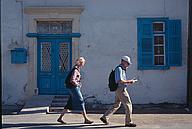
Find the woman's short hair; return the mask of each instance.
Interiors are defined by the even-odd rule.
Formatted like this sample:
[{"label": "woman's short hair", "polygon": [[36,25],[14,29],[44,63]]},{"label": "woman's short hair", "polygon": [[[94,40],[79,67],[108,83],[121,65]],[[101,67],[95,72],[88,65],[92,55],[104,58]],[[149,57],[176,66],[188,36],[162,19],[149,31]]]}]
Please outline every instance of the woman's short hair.
[{"label": "woman's short hair", "polygon": [[76,60],[77,64],[80,63],[85,62],[85,61],[84,57],[80,57]]}]

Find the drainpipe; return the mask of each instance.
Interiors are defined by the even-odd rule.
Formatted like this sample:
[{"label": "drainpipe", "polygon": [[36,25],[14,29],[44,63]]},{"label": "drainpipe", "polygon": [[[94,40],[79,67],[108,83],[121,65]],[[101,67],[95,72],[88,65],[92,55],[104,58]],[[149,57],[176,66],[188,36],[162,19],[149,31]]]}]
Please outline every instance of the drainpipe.
[{"label": "drainpipe", "polygon": [[163,14],[165,18],[166,16],[166,0],[164,0],[163,3]]},{"label": "drainpipe", "polygon": [[[21,20],[22,27],[21,25],[22,29],[22,33],[21,31],[22,34],[21,39],[22,37],[21,42],[21,47],[25,48],[24,41],[24,0],[16,0],[16,3],[20,3],[21,7],[21,14],[22,12],[21,16],[22,22]],[[27,57],[28,55],[27,61],[27,68],[28,76],[29,76],[30,72],[28,71],[30,71],[29,58],[29,44],[27,44],[27,49],[26,47],[27,51]],[[26,95],[27,91],[25,91],[25,90],[29,84],[29,79],[30,81],[29,77],[27,79],[27,84],[25,84],[24,88],[23,86],[24,90],[24,99],[26,99]]]},{"label": "drainpipe", "polygon": [[21,39],[22,37],[21,41],[22,43],[21,44],[23,48],[24,46],[24,30],[23,32],[24,27],[23,22],[24,24],[23,20],[24,22],[24,5],[23,7],[24,3],[23,5],[23,0],[16,0],[16,3],[20,3],[21,5],[21,9],[22,15],[21,13],[22,23],[21,21],[22,27],[22,34]]}]

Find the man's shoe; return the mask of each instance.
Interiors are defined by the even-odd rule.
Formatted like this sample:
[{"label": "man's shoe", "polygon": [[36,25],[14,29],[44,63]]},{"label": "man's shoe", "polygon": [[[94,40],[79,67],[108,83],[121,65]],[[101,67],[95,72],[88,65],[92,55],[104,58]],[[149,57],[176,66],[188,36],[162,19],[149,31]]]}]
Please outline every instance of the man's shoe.
[{"label": "man's shoe", "polygon": [[126,124],[125,127],[136,127],[136,124],[132,123],[128,123],[130,124]]},{"label": "man's shoe", "polygon": [[72,111],[68,109],[65,111],[69,113]]},{"label": "man's shoe", "polygon": [[100,119],[104,124],[108,125],[109,123],[107,120],[102,117]]}]

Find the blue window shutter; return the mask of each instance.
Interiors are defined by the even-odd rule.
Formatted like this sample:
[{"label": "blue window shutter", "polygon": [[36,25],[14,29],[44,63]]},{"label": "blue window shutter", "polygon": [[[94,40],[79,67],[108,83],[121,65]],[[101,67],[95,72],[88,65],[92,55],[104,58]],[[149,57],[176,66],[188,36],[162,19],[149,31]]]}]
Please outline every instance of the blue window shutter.
[{"label": "blue window shutter", "polygon": [[138,33],[138,69],[151,69],[151,68],[153,65],[153,47],[152,40],[153,38],[152,34],[153,36],[152,20],[147,18],[138,18],[138,31],[137,29]]},{"label": "blue window shutter", "polygon": [[168,39],[169,37],[168,42],[168,58],[169,66],[181,66],[182,64],[182,49],[181,45],[182,47],[181,40],[181,20],[169,20],[168,27]]}]

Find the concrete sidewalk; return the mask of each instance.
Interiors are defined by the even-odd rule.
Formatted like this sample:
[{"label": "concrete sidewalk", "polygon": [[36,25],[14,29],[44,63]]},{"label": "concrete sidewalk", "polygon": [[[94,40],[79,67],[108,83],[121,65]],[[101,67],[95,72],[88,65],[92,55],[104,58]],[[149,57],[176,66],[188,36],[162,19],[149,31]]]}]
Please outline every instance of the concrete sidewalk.
[{"label": "concrete sidewalk", "polygon": [[[47,114],[43,112],[33,112],[29,113],[24,113],[16,115],[3,115],[2,118],[2,127],[8,129],[58,129],[62,128],[69,129],[104,129],[109,128],[114,129],[127,128],[129,127],[124,127],[124,119],[125,115],[123,114],[114,114],[109,121],[111,125],[105,125],[98,119],[100,118],[102,114],[88,114],[89,118],[94,121],[94,123],[90,125],[83,124],[83,118],[81,114],[75,114],[71,113],[65,115],[64,119],[66,123],[68,124],[64,125],[59,124],[56,120],[58,118],[59,114]],[[133,114],[133,120],[137,125],[138,126],[134,129],[192,129],[192,114]]]},{"label": "concrete sidewalk", "polygon": [[[104,125],[99,119],[102,115],[107,109],[111,105],[98,105],[93,109],[92,105],[86,105],[88,113],[89,118],[95,122],[90,125],[83,124],[83,118],[81,114],[70,113],[65,115],[64,119],[67,123],[66,125],[62,125],[56,121],[59,115],[60,114],[46,114],[47,109],[49,105],[51,96],[36,96],[26,103],[25,106],[18,108],[18,110],[12,110],[6,113],[6,109],[2,117],[2,127],[8,129],[57,129],[61,128],[70,129],[104,129],[109,128],[114,129],[127,128],[129,127],[124,127],[124,120],[125,116],[123,107],[119,109],[116,114],[113,115],[109,121],[111,125]],[[173,104],[169,104],[165,103],[163,104],[157,104],[137,105],[133,105],[133,120],[137,125],[136,129],[192,129],[192,112],[191,108],[185,105]],[[14,109],[9,107],[7,109]]]}]

